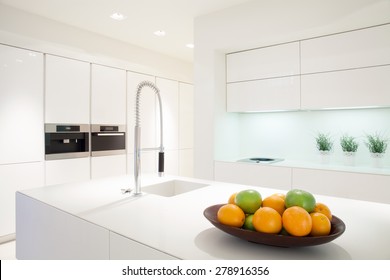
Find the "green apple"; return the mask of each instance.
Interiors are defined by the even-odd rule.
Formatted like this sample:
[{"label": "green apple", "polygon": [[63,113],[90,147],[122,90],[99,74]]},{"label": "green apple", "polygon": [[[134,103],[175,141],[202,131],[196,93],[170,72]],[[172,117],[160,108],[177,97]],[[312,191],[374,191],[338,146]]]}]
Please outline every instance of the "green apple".
[{"label": "green apple", "polygon": [[291,189],[286,195],[285,204],[286,208],[288,208],[294,206],[299,206],[305,209],[309,213],[313,211],[315,207],[316,203],[315,197],[309,192],[303,190],[297,189]]}]

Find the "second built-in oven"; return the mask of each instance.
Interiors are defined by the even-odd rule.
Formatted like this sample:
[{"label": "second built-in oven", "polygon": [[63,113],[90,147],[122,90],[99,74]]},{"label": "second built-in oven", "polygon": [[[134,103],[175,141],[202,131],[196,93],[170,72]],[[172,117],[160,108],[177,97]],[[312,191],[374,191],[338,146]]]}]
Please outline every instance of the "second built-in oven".
[{"label": "second built-in oven", "polygon": [[125,125],[91,125],[91,156],[100,156],[111,155],[126,154],[126,136]]}]

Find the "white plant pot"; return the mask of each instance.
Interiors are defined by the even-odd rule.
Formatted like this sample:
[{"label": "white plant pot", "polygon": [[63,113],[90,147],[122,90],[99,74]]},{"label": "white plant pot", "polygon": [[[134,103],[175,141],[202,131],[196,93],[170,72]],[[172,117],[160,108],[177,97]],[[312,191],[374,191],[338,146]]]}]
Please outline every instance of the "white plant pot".
[{"label": "white plant pot", "polygon": [[382,168],[384,166],[383,159],[385,153],[371,153],[372,161],[374,167],[377,168]]},{"label": "white plant pot", "polygon": [[354,166],[355,164],[355,158],[356,152],[344,152],[344,164],[350,166]]},{"label": "white plant pot", "polygon": [[329,164],[330,162],[330,151],[319,151],[320,155],[320,160],[322,164]]}]

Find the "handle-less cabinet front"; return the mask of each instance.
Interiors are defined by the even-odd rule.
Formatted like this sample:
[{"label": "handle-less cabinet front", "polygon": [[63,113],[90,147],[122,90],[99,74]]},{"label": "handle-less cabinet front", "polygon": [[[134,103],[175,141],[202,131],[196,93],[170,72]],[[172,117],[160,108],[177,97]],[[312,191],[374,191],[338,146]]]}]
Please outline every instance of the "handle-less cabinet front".
[{"label": "handle-less cabinet front", "polygon": [[43,161],[43,151],[43,78],[44,69],[43,60],[43,54],[8,46],[0,45],[0,125],[1,129],[0,138],[0,164],[10,164],[26,162]]},{"label": "handle-less cabinet front", "polygon": [[45,123],[90,123],[90,63],[51,55],[45,55]]}]

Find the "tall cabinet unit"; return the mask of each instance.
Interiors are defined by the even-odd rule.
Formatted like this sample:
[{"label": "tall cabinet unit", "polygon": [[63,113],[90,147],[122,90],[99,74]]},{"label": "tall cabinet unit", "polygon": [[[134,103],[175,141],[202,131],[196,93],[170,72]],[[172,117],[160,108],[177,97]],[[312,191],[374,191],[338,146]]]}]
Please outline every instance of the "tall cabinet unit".
[{"label": "tall cabinet unit", "polygon": [[[68,124],[90,124],[90,63],[51,55],[46,55],[45,60],[45,123]],[[83,158],[71,159],[47,160],[45,163],[46,173],[46,185],[64,183],[81,180],[88,180],[90,177],[90,160],[88,156]]]},{"label": "tall cabinet unit", "polygon": [[[160,91],[162,101],[163,113],[163,140],[165,151],[165,173],[172,175],[178,175],[179,171],[179,100],[179,84],[177,81],[160,78],[156,78],[156,84]],[[158,136],[160,133],[159,124],[157,126],[157,130]]]},{"label": "tall cabinet unit", "polygon": [[36,52],[8,46],[0,45],[0,125],[1,129],[0,140],[0,243],[14,238],[15,226],[15,191],[43,185],[44,172],[43,161],[44,156],[43,149],[43,76],[44,70],[43,55]]},{"label": "tall cabinet unit", "polygon": [[[126,71],[124,70],[100,65],[92,64],[91,69],[91,125],[125,126],[126,122]],[[110,154],[99,156],[92,155],[91,160],[91,179],[102,177],[125,175],[127,172],[126,153],[124,150],[123,154]]]},{"label": "tall cabinet unit", "polygon": [[187,177],[193,177],[193,154],[194,122],[194,102],[193,85],[185,83],[180,82],[179,85],[179,175]]}]

